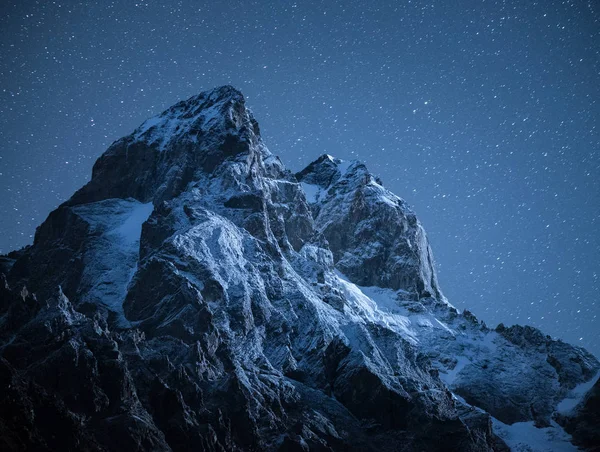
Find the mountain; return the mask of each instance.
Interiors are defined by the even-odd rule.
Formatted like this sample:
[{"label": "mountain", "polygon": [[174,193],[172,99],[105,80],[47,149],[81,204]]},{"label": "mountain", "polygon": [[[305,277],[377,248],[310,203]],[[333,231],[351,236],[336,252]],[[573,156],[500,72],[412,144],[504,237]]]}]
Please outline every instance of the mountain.
[{"label": "mountain", "polygon": [[295,175],[263,145],[258,125],[240,92],[226,85],[180,102],[112,144],[94,165],[91,181],[55,210],[37,230],[33,245],[0,258],[0,447],[4,450],[248,451],[253,450],[298,451],[409,451],[576,450],[571,441],[589,449],[599,444],[598,360],[585,350],[551,338],[528,326],[488,328],[467,311],[456,310],[441,293],[426,234],[413,211],[360,162],[345,162],[326,154]]}]

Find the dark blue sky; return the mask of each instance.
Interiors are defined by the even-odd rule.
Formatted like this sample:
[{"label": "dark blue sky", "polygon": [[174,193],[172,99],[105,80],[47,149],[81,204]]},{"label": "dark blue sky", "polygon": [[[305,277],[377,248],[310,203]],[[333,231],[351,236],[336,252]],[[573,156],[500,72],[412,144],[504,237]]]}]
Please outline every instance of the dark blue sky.
[{"label": "dark blue sky", "polygon": [[591,1],[340,1],[96,1],[4,0],[0,24],[0,251],[5,252],[31,242],[34,229],[49,212],[89,179],[93,163],[112,141],[130,132],[146,118],[202,90],[229,83],[243,90],[261,126],[266,143],[291,169],[298,170],[322,153],[365,161],[390,189],[412,204],[430,236],[444,293],[458,308],[468,308],[490,325],[527,323],[600,354],[599,318],[600,312],[600,127],[600,5]]}]

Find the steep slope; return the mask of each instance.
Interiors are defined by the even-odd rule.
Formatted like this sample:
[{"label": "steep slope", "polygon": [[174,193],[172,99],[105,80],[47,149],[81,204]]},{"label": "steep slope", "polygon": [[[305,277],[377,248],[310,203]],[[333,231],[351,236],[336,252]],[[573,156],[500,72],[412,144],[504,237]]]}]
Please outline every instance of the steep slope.
[{"label": "steep slope", "polygon": [[518,423],[562,440],[569,438],[555,422],[556,406],[579,385],[590,381],[600,368],[598,361],[585,350],[552,340],[531,327],[488,329],[467,312],[460,313],[440,294],[427,237],[413,212],[357,162],[347,163],[325,155],[295,176],[264,147],[257,124],[237,89],[226,86],[193,97],[144,122],[134,133],[117,141],[96,161],[91,181],[50,215],[37,231],[33,245],[1,260],[8,274],[0,288],[0,383],[3,387],[0,414],[0,440],[3,450],[110,450],[126,448],[144,450],[504,450],[506,446],[493,429],[511,441],[510,428]]}]

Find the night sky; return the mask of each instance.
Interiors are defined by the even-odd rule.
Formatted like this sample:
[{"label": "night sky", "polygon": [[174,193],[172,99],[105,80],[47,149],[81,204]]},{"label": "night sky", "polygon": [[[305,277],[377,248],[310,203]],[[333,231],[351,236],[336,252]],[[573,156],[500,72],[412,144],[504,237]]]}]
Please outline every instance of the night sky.
[{"label": "night sky", "polygon": [[596,1],[331,1],[100,1],[2,0],[0,30],[0,253],[31,243],[34,229],[56,207],[89,179],[93,163],[112,141],[131,132],[146,118],[187,97],[219,85],[232,84],[243,91],[260,124],[267,146],[293,170],[298,170],[324,152],[343,159],[362,159],[386,186],[411,204],[428,232],[437,263],[442,289],[453,305],[470,310],[489,325],[525,323],[542,328],[546,333],[586,347],[600,357],[600,126],[600,4]]}]

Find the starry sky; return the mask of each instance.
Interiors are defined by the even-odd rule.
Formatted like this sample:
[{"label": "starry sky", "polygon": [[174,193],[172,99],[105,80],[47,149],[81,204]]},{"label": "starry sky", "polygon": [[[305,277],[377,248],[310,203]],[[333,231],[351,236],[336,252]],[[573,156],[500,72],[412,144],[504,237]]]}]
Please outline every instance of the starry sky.
[{"label": "starry sky", "polygon": [[548,334],[585,347],[600,357],[600,127],[600,3],[581,0],[348,1],[143,1],[3,0],[0,25],[0,253],[31,243],[35,227],[58,205],[89,179],[94,161],[116,139],[133,131],[142,121],[178,101],[216,86],[230,83],[242,90],[257,118],[268,147],[292,169],[297,171],[324,152],[343,159],[362,159],[386,186],[411,204],[429,233],[444,293],[456,307],[470,310],[489,325],[524,323],[542,328]]}]

